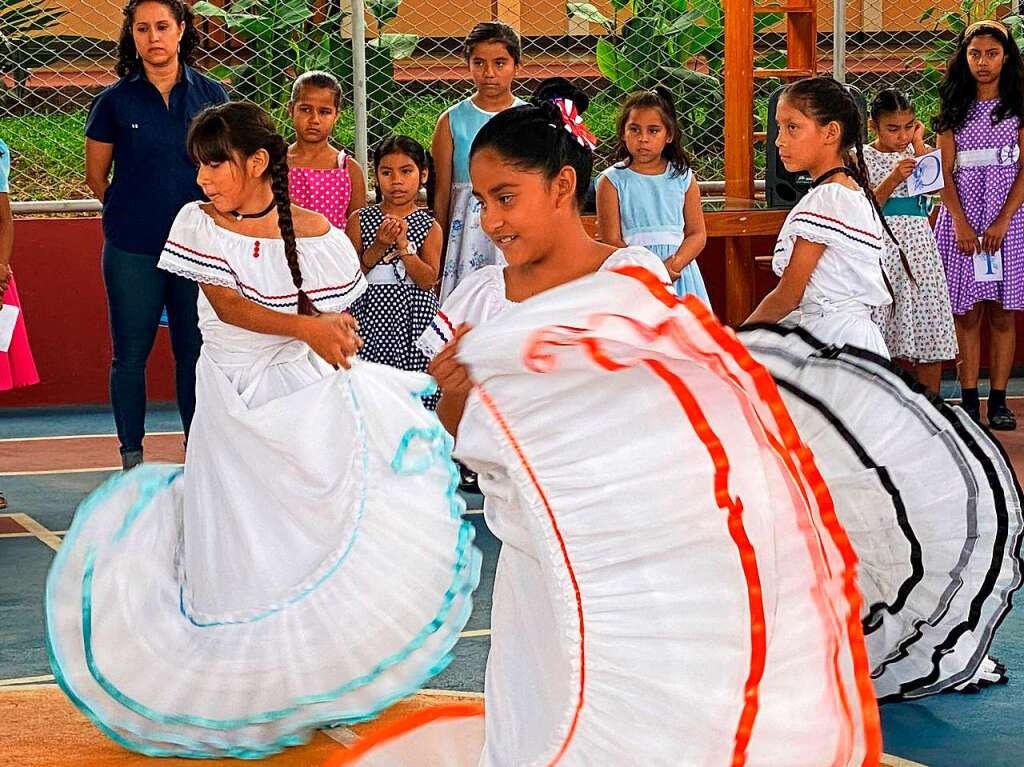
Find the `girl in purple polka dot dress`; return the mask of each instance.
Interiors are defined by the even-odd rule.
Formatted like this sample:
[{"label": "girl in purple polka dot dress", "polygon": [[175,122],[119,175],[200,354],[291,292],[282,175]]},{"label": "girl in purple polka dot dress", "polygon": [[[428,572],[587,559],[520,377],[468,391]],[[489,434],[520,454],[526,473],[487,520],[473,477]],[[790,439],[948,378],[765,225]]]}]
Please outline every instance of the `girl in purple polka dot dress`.
[{"label": "girl in purple polka dot dress", "polygon": [[332,74],[320,71],[310,71],[299,76],[294,83],[288,109],[293,122],[296,140],[288,149],[289,191],[293,203],[324,215],[335,228],[345,229],[350,213],[366,205],[366,181],[362,168],[347,152],[334,146],[330,140],[338,117],[342,98],[341,84]]},{"label": "girl in purple polka dot dress", "polygon": [[[1017,45],[1002,22],[981,21],[966,27],[940,87],[940,111],[933,121],[946,181],[935,235],[946,273],[960,350],[959,374],[964,409],[980,423],[980,408],[977,385],[980,365],[980,338],[983,321],[988,326],[991,338],[990,376],[991,388],[986,416],[992,430],[1015,430],[1015,418],[1006,405],[1006,388],[1015,351],[1015,313],[1024,308],[1024,215],[1019,211],[1024,200],[1024,174],[1020,173],[1024,123],[1024,65]],[[1002,252],[1002,281],[977,281],[975,275],[973,254]]]}]

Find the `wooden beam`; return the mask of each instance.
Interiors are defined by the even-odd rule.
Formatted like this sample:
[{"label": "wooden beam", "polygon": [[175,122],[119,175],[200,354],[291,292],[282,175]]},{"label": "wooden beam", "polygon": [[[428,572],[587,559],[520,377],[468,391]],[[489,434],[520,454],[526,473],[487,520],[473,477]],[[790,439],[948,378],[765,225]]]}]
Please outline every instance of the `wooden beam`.
[{"label": "wooden beam", "polygon": [[727,197],[753,199],[754,190],[753,137],[753,81],[754,67],[753,32],[754,33],[752,0],[724,0],[724,89],[725,111],[724,139],[725,143],[725,192]]},{"label": "wooden beam", "polygon": [[755,290],[755,264],[751,254],[751,243],[747,237],[726,237],[724,243],[725,273],[726,284],[724,321],[728,324],[735,327],[744,321],[753,309]]}]

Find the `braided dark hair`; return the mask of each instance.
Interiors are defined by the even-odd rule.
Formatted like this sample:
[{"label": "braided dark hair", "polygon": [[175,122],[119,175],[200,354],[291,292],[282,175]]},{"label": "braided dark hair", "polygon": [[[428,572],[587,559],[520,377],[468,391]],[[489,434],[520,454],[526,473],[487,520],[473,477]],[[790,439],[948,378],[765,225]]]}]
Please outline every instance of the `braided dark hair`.
[{"label": "braided dark hair", "polygon": [[[432,211],[433,207],[435,192],[434,166],[431,154],[417,140],[405,135],[391,135],[383,139],[374,147],[372,160],[375,173],[379,168],[382,158],[390,154],[401,154],[410,158],[421,172],[426,171],[427,175],[425,186],[427,208]],[[382,199],[379,183],[376,188],[376,202],[380,203]]]},{"label": "braided dark hair", "polygon": [[184,26],[179,48],[178,56],[181,63],[191,66],[195,66],[199,45],[199,34],[195,25],[195,15],[190,5],[180,0],[129,0],[122,10],[123,18],[118,44],[118,61],[114,69],[118,77],[125,77],[139,65],[139,56],[133,37],[133,27],[137,7],[144,2],[156,2],[167,7],[176,21]]},{"label": "braided dark hair", "polygon": [[968,27],[961,33],[956,50],[948,62],[946,72],[939,85],[940,111],[932,120],[932,128],[937,133],[959,130],[963,125],[977,97],[977,85],[967,61],[967,49],[974,37],[989,36],[996,40],[1003,48],[1004,60],[999,79],[999,105],[992,111],[991,120],[994,125],[1011,116],[1017,117],[1024,125],[1024,62],[1019,48],[1015,40],[1001,23],[981,21]]},{"label": "braided dark hair", "polygon": [[871,103],[869,111],[871,118],[877,122],[884,115],[904,112],[915,113],[915,107],[907,95],[897,89],[887,88],[878,92]]},{"label": "braided dark hair", "polygon": [[190,158],[197,163],[230,162],[240,165],[242,161],[262,149],[269,154],[268,173],[278,215],[278,223],[291,276],[297,291],[298,314],[315,315],[319,313],[302,288],[303,281],[299,261],[288,186],[287,142],[277,131],[269,115],[257,105],[247,102],[229,102],[206,108],[195,117],[188,132],[187,147]]},{"label": "braided dark hair", "polygon": [[549,182],[566,166],[572,167],[576,175],[575,194],[578,206],[581,211],[587,195],[593,168],[593,152],[581,144],[565,128],[561,111],[551,100],[557,98],[571,99],[581,115],[589,105],[589,98],[565,78],[553,77],[545,80],[539,85],[529,104],[511,108],[500,113],[487,122],[478,133],[472,144],[470,158],[485,148],[494,149],[509,163],[523,170],[540,171]]},{"label": "braided dark hair", "polygon": [[898,249],[902,265],[912,283],[917,283],[901,246],[888,224],[871,186],[863,151],[864,126],[860,109],[854,96],[848,88],[829,77],[814,77],[801,80],[786,87],[782,95],[800,111],[822,126],[835,122],[840,126],[840,151],[844,161],[845,171],[861,188],[881,223],[885,232]]},{"label": "braided dark hair", "polygon": [[681,175],[690,167],[690,159],[682,144],[682,131],[674,104],[674,98],[670,90],[658,84],[653,90],[636,92],[629,95],[621,107],[616,127],[616,133],[619,141],[615,151],[614,160],[628,166],[633,161],[623,136],[633,109],[655,109],[660,113],[662,120],[671,136],[671,142],[666,144],[662,151],[662,157],[670,163],[673,176]]}]

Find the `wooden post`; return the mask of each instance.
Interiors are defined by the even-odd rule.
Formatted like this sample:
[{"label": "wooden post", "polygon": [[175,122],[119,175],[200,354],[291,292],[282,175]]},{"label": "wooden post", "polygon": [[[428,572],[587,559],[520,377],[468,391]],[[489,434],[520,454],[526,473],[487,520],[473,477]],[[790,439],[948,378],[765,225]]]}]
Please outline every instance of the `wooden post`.
[{"label": "wooden post", "polygon": [[[727,200],[754,200],[753,134],[754,64],[753,35],[754,29],[752,0],[724,0],[724,84],[725,118],[724,134],[725,146],[725,192]],[[742,322],[752,307],[754,292],[754,265],[748,240],[742,237],[727,237],[724,242],[726,293],[725,321],[733,325]]]},{"label": "wooden post", "polygon": [[725,197],[743,199],[753,199],[753,100],[754,96],[753,79],[754,60],[753,41],[753,0],[724,0],[724,90],[725,112],[724,138],[725,146]]}]

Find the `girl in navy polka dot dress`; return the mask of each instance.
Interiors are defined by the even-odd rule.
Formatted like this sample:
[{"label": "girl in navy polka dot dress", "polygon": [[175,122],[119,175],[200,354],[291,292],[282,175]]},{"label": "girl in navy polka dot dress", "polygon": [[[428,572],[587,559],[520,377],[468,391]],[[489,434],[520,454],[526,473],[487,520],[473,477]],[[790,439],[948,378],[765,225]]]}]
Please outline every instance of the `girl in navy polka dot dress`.
[{"label": "girl in navy polka dot dress", "polygon": [[[364,344],[359,353],[364,359],[406,370],[425,371],[429,360],[414,344],[437,314],[438,304],[434,289],[439,276],[443,232],[428,208],[432,205],[433,189],[430,154],[414,139],[400,135],[386,138],[375,148],[373,158],[378,204],[359,209],[350,217],[346,231],[360,257],[369,288],[352,306],[350,311],[358,321]],[[418,206],[419,190],[426,186],[428,209]]]}]

